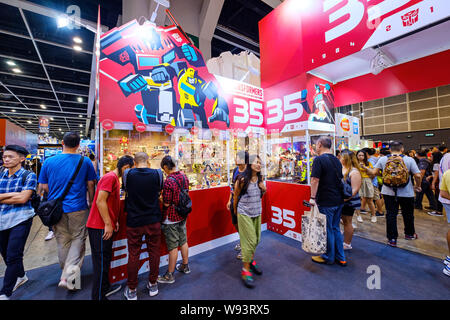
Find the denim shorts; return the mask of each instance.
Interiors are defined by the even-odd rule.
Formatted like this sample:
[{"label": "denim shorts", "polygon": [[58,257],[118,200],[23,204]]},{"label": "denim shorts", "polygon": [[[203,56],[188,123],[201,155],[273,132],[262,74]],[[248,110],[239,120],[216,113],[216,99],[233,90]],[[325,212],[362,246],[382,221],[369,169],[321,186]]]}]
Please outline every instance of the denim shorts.
[{"label": "denim shorts", "polygon": [[184,245],[187,241],[186,220],[184,220],[174,224],[169,224],[163,225],[162,230],[164,234],[168,251],[175,249]]},{"label": "denim shorts", "polygon": [[450,204],[442,203],[444,208],[445,208],[445,210],[447,218],[447,221],[450,225]]}]

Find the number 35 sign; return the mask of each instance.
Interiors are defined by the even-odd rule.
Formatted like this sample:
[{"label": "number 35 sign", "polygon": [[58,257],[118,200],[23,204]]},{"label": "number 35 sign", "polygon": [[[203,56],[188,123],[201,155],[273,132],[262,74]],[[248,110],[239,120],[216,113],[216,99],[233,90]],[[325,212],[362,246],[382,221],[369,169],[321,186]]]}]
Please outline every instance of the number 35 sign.
[{"label": "number 35 sign", "polygon": [[267,229],[299,241],[301,241],[301,217],[304,213],[305,210],[310,210],[303,206],[303,200],[309,200],[310,194],[309,186],[281,183],[277,182],[267,181],[267,190],[265,202],[265,211],[267,215]]}]

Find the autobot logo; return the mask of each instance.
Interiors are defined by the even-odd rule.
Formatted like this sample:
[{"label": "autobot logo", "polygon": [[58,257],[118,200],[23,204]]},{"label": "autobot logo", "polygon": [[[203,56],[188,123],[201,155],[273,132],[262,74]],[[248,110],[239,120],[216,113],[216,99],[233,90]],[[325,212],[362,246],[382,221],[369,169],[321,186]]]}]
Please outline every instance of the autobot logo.
[{"label": "autobot logo", "polygon": [[404,27],[411,26],[417,22],[418,22],[419,16],[419,7],[418,9],[410,11],[401,17],[402,19],[403,25]]},{"label": "autobot logo", "polygon": [[[361,0],[325,0],[323,3],[323,13],[329,12],[329,23],[331,24],[338,20],[342,21],[340,24],[330,29],[325,32],[325,42],[327,43],[348,33],[355,29],[363,19],[366,7]],[[373,6],[367,6],[367,11],[368,17],[367,26],[370,28],[375,28],[379,25],[381,17],[403,6],[413,0],[385,0]],[[346,4],[337,9],[335,8],[346,1]],[[417,22],[417,16],[416,19],[413,23]]]},{"label": "autobot logo", "polygon": [[123,63],[124,63],[130,60],[130,59],[129,55],[127,51],[125,51],[121,53],[119,57],[120,61]]},{"label": "autobot logo", "polygon": [[172,33],[172,37],[178,42],[182,42],[182,39],[178,33],[174,33],[173,35]]}]

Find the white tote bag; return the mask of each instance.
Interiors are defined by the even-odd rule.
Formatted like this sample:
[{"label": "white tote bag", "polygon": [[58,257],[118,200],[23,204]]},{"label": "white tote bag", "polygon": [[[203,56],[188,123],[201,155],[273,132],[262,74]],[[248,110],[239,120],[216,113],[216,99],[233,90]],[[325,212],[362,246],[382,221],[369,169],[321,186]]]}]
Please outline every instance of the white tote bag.
[{"label": "white tote bag", "polygon": [[317,205],[313,205],[311,211],[305,213],[302,217],[302,248],[305,252],[318,255],[326,253],[327,249],[327,237],[326,220],[326,216],[320,213]]}]

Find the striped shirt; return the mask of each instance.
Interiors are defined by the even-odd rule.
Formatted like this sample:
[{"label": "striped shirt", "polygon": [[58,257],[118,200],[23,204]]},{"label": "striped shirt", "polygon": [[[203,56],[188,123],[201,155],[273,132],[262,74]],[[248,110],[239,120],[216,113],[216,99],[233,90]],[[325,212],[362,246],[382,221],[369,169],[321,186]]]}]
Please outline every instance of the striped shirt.
[{"label": "striped shirt", "polygon": [[250,182],[248,186],[247,191],[240,199],[238,203],[237,210],[238,213],[250,217],[258,217],[262,212],[261,195],[261,191],[259,187],[257,182]]},{"label": "striped shirt", "polygon": [[[23,204],[0,204],[0,231],[9,229],[33,217],[35,214],[34,210],[31,206],[30,200]],[[20,192],[24,190],[36,190],[37,180],[35,173],[30,173],[25,180],[24,184],[22,184],[22,176],[25,172],[25,168],[21,168],[10,177],[9,176],[9,170],[7,169],[0,173],[0,194],[15,192]]]}]

